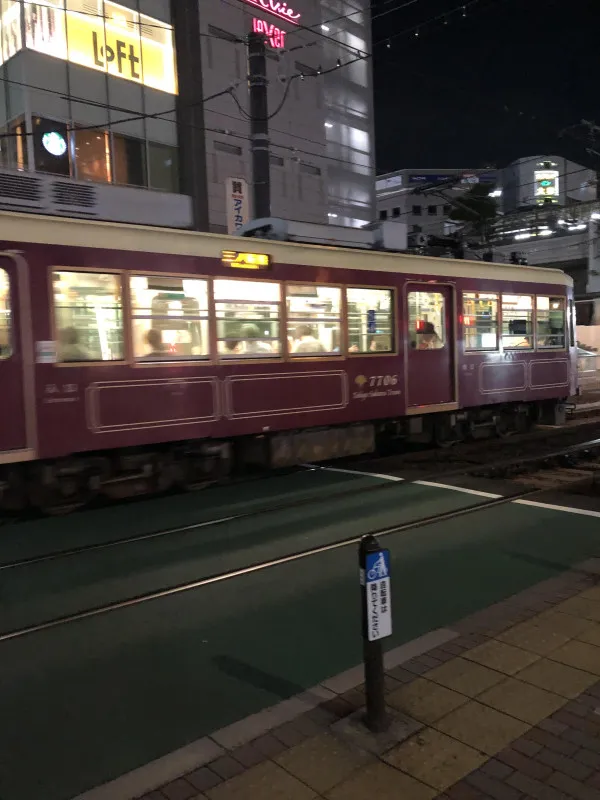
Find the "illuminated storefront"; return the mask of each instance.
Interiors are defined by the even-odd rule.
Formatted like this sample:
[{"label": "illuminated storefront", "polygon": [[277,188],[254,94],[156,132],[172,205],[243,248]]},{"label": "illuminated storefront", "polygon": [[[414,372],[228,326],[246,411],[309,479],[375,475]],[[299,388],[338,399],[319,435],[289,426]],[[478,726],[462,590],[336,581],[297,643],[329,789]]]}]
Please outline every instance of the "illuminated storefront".
[{"label": "illuminated storefront", "polygon": [[[179,192],[177,124],[173,116],[167,121],[152,118],[151,112],[160,107],[172,110],[178,89],[173,26],[170,22],[169,1],[123,0],[131,7],[108,0],[0,0],[0,75],[11,92],[4,92],[4,137],[0,154],[0,166],[101,183],[157,189],[172,193]],[[161,20],[144,13],[146,7],[164,12]]]},{"label": "illuminated storefront", "polygon": [[[128,80],[172,94],[177,94],[177,87],[172,26],[109,0],[43,0],[37,3],[3,0],[0,26],[2,45],[1,64],[17,54],[23,47]],[[22,38],[23,27],[25,31],[25,43]]]}]

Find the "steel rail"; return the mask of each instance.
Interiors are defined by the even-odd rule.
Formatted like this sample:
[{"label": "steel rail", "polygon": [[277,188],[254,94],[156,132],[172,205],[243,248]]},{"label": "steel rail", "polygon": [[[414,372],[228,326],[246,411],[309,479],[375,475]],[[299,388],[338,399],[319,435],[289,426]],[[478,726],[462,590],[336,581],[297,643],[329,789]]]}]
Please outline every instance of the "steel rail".
[{"label": "steel rail", "polygon": [[[331,494],[314,497],[305,497],[255,509],[241,513],[182,526],[131,536],[125,538],[75,547],[7,562],[0,562],[0,572],[16,569],[122,546],[195,531],[229,522],[234,522],[307,505],[328,502],[352,495],[365,494],[442,477],[454,477],[458,475],[468,475],[481,471],[500,470],[514,465],[541,462],[593,447],[600,447],[600,437],[592,440],[534,456],[506,459],[502,461],[464,466],[440,472],[433,472],[413,478],[403,479],[398,476],[396,481],[387,481],[377,484],[360,488],[352,487]],[[330,469],[351,475],[354,470],[310,464],[304,465],[305,469],[326,471]],[[368,477],[367,473],[355,472],[357,478]],[[371,476],[375,479],[379,476],[375,473]]]},{"label": "steel rail", "polygon": [[[227,572],[157,590],[77,612],[44,622],[0,634],[0,643],[6,642],[119,610],[137,606],[147,602],[170,597],[275,567],[357,544],[365,533],[266,561],[253,564]],[[403,532],[454,519],[498,506],[505,505],[545,491],[544,489],[534,488],[507,496],[495,497],[468,507],[446,512],[393,526],[365,532],[380,538]]]}]

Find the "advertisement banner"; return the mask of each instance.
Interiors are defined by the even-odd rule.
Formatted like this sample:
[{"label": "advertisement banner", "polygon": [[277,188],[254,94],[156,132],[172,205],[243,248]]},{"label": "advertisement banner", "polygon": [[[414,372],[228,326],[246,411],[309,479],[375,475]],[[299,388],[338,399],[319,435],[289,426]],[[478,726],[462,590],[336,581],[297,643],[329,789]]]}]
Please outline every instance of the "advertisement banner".
[{"label": "advertisement banner", "polygon": [[231,177],[226,179],[226,195],[227,227],[229,235],[235,233],[239,228],[250,220],[250,206],[248,186],[246,179]]}]

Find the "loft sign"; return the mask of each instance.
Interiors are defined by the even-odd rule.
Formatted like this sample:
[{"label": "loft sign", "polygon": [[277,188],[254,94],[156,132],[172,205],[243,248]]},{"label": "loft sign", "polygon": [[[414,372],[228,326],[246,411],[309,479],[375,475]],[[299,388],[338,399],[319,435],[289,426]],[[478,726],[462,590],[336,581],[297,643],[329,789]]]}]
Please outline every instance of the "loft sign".
[{"label": "loft sign", "polygon": [[243,0],[246,2],[285,21],[290,22],[297,25],[302,14],[296,12],[293,8],[288,6],[286,2],[280,2],[280,0]]},{"label": "loft sign", "polygon": [[285,40],[286,32],[272,24],[256,18],[253,18],[253,31],[256,33],[260,33],[265,35],[271,47],[275,49],[283,49],[285,46]]},{"label": "loft sign", "polygon": [[140,65],[140,58],[136,55],[134,45],[118,39],[114,43],[114,48],[107,44],[104,46],[99,43],[98,34],[93,30],[92,35],[94,61],[95,65],[102,68],[116,60],[118,72],[122,76],[124,63],[129,62],[128,68],[130,77],[134,79],[140,79],[141,75],[137,70],[136,65]]}]

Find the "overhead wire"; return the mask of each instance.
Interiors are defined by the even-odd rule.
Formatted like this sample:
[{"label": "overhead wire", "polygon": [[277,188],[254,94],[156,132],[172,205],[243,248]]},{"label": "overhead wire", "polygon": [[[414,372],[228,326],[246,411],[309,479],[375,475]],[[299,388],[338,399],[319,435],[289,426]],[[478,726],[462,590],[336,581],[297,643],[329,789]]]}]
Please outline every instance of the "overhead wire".
[{"label": "overhead wire", "polygon": [[[173,25],[168,22],[163,22],[153,17],[148,16],[139,12],[134,9],[124,8],[124,11],[151,19],[155,19],[154,23],[139,20],[135,21],[125,19],[125,25],[121,25],[114,17],[96,12],[77,9],[62,8],[52,5],[46,5],[35,0],[22,0],[23,6],[35,6],[38,10],[47,9],[56,13],[64,15],[67,13],[85,17],[90,17],[107,22],[112,23],[117,27],[122,27],[130,34],[141,36],[141,28],[155,28],[173,34]],[[200,37],[220,39],[226,41],[232,41],[228,38],[222,37],[216,34],[199,32]],[[64,30],[68,27],[67,19],[65,16],[65,21]],[[139,33],[134,32],[136,27],[139,28]],[[243,39],[239,39],[240,43],[243,43]]]},{"label": "overhead wire", "polygon": [[[466,9],[475,5],[481,2],[481,0],[472,0],[454,8],[449,11],[443,12],[432,17],[425,21],[383,39],[374,43],[373,47],[377,46],[383,43],[389,43],[390,39],[394,39],[412,32],[441,19],[446,19],[451,15],[459,11],[464,16]],[[280,112],[286,102],[291,84],[294,79],[309,77],[315,77],[332,72],[344,66],[347,66],[358,61],[371,57],[372,53],[366,53],[360,55],[351,61],[332,68],[325,70],[320,69],[309,75],[305,75],[301,73],[291,76],[288,81],[284,95],[274,112],[270,113],[268,119],[270,119]],[[123,118],[99,125],[81,126],[76,126],[73,130],[92,130],[126,122],[142,119],[159,118],[175,113],[176,109],[175,108],[151,114],[135,114],[129,117]],[[278,149],[289,150],[296,153],[302,153],[319,159],[323,159],[351,165],[354,167],[361,167],[349,159],[342,159],[319,153],[303,150],[292,145],[285,145],[280,143],[272,142],[272,146]],[[229,94],[232,98],[243,116],[248,119],[249,115],[241,105],[235,94],[236,83],[234,83],[225,89],[208,96],[192,105],[196,105],[207,102],[218,97]],[[240,134],[235,134],[230,131],[214,128],[205,127],[204,130],[243,139],[249,140],[251,138]],[[378,15],[374,15],[374,18],[385,15],[401,9],[418,1],[416,0],[411,0],[409,2],[383,12]],[[213,34],[206,34],[211,38],[233,43],[233,41],[230,36],[221,36]],[[344,47],[348,49],[353,49],[344,43],[330,37],[322,37],[330,40],[338,46]],[[341,15],[328,21],[334,21],[337,19],[347,18],[361,11],[358,9],[348,14]],[[36,89],[42,91],[50,91],[57,94],[63,94],[40,87],[33,87],[29,85],[30,88]],[[105,19],[111,19],[105,16],[94,14],[91,12],[81,12]],[[301,137],[306,141],[322,146],[322,142],[320,142]],[[314,33],[308,26],[297,26],[301,29]],[[0,134],[1,138],[24,134]],[[91,102],[86,101],[82,98],[78,99],[73,97],[71,99],[77,102]],[[159,27],[163,29],[169,27],[165,22],[165,25],[157,25],[153,27]],[[4,81],[19,84],[20,82],[3,78]],[[125,113],[126,109],[117,109],[117,107],[112,107],[113,110],[119,110]],[[222,0],[233,7],[235,5],[227,0]],[[384,5],[394,0],[386,0],[383,4]],[[411,211],[402,212],[403,215],[411,213]],[[244,0],[237,0],[238,3],[242,2],[245,6]],[[235,43],[243,43],[242,38]],[[165,120],[167,121],[176,124],[174,120]],[[369,8],[374,7],[376,3],[372,3]],[[287,135],[295,136],[294,135],[281,131]],[[567,175],[572,173],[564,173],[563,177]],[[324,23],[315,23],[316,26]],[[30,135],[27,131],[24,135]],[[575,170],[572,172],[578,172],[581,170]],[[26,87],[27,84],[20,83]],[[218,114],[223,112],[212,112]],[[363,165],[362,169],[367,169]]]}]

